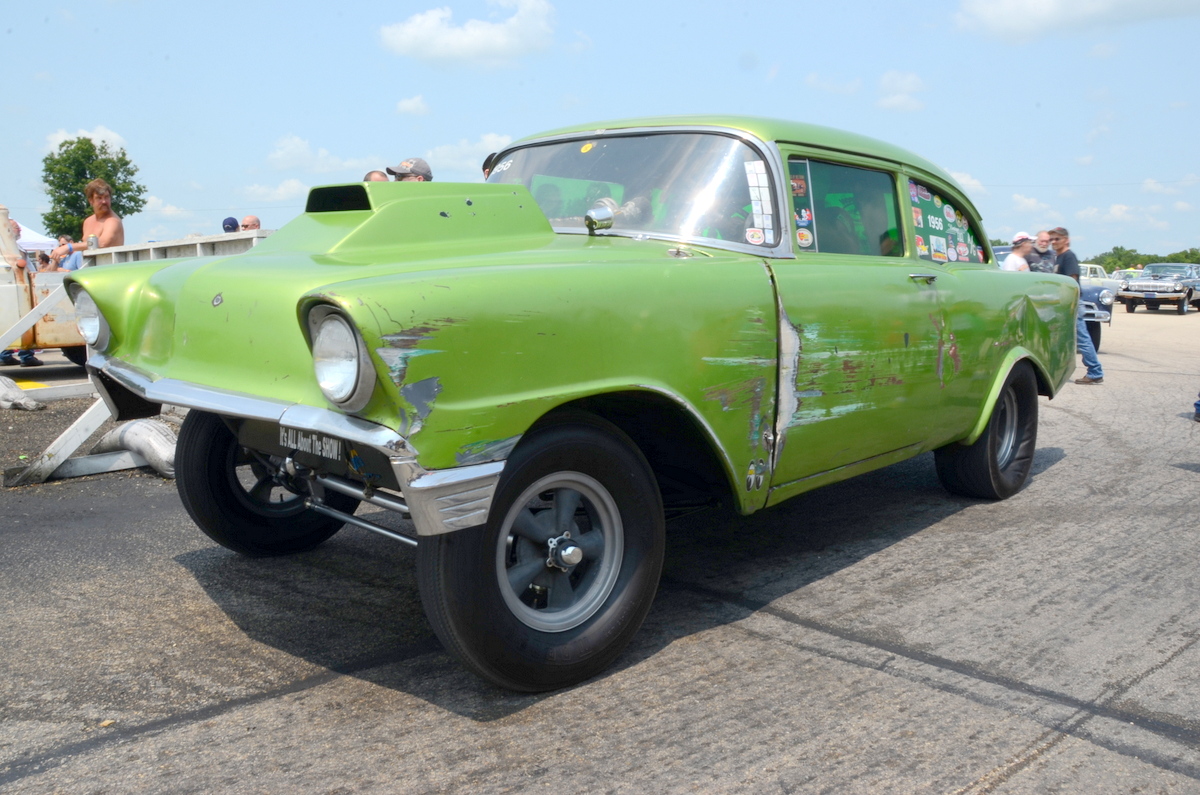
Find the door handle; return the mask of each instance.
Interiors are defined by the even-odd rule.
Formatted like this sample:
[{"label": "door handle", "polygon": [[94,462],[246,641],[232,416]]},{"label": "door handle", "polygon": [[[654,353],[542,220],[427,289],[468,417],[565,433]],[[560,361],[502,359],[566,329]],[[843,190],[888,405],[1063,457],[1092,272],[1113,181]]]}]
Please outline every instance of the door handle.
[{"label": "door handle", "polygon": [[920,273],[909,274],[909,278],[915,280],[924,280],[928,284],[932,284],[938,278],[936,274]]}]

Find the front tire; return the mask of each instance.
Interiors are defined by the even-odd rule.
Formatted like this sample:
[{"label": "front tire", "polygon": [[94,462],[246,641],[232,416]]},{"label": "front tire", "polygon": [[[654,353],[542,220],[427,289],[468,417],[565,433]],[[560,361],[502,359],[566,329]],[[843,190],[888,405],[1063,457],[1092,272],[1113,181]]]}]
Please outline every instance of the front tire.
[{"label": "front tire", "polygon": [[984,499],[1005,499],[1017,492],[1028,479],[1036,446],[1037,424],[1037,382],[1031,366],[1026,360],[1016,364],[1006,379],[983,434],[972,444],[954,443],[934,451],[937,473],[944,487],[953,493]]},{"label": "front tire", "polygon": [[574,414],[529,433],[507,463],[485,526],[422,539],[418,551],[418,581],[425,611],[442,644],[468,668],[490,682],[512,690],[534,692],[561,688],[584,680],[607,668],[630,641],[647,615],[657,589],[665,548],[663,509],[653,472],[633,443],[617,427],[589,415]]},{"label": "front tire", "polygon": [[[177,489],[188,513],[204,533],[221,545],[247,556],[275,556],[309,550],[319,545],[340,530],[344,523],[304,507],[304,497],[280,485],[273,477],[275,466],[266,456],[239,445],[234,435],[219,416],[192,409],[181,426],[176,449],[175,464]],[[323,499],[326,505],[352,515],[359,501],[336,492],[328,492]]]},{"label": "front tire", "polygon": [[1189,299],[1185,296],[1182,300],[1179,301],[1177,308],[1177,313],[1182,315],[1187,314],[1190,309]]},{"label": "front tire", "polygon": [[1125,304],[1126,312],[1131,313],[1136,312],[1137,302],[1131,299],[1128,299]]},{"label": "front tire", "polygon": [[71,363],[82,368],[87,361],[88,355],[86,346],[70,346],[68,347],[61,347],[60,350],[64,357]]}]

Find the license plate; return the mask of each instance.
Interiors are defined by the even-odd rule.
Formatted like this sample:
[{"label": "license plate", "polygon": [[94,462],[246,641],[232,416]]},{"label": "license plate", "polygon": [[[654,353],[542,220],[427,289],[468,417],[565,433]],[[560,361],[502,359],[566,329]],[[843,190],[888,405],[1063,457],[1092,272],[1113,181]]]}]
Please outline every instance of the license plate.
[{"label": "license plate", "polygon": [[1147,292],[1148,293],[1144,293],[1144,297],[1147,299],[1153,300],[1157,298],[1159,296],[1155,293],[1151,293]]},{"label": "license plate", "polygon": [[332,460],[342,460],[343,443],[341,439],[322,434],[295,429],[279,427],[279,443],[281,447],[290,450],[313,455]]}]

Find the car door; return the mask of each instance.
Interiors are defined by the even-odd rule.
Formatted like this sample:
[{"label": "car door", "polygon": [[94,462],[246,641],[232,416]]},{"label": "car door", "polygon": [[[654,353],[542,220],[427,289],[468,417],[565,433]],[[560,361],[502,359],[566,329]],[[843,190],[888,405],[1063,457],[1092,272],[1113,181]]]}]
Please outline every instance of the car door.
[{"label": "car door", "polygon": [[773,477],[772,502],[806,489],[805,480],[893,452],[898,458],[927,439],[943,398],[940,373],[952,352],[938,300],[939,280],[945,277],[943,266],[907,255],[916,252],[916,241],[905,234],[901,214],[910,210],[899,192],[895,174],[883,168],[811,158],[784,150],[790,176],[796,259],[771,261],[780,306],[781,328],[777,437],[779,446]]}]

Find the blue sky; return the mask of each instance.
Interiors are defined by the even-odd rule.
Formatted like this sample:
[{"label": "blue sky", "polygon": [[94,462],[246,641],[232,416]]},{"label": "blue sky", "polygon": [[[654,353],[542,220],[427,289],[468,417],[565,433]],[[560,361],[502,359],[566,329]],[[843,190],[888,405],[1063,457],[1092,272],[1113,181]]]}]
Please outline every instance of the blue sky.
[{"label": "blue sky", "polygon": [[375,3],[172,3],[126,0],[67,3],[17,1],[7,4],[0,25],[0,60],[7,90],[0,103],[0,200],[17,219],[43,232],[42,158],[61,140],[83,134],[124,146],[149,193],[145,210],[125,220],[128,242],[218,233],[223,217],[257,213],[267,228],[279,228],[299,212],[309,186],[359,180],[365,171],[423,155],[439,180],[479,181],[482,157],[511,140],[567,124],[644,115],[715,112],[772,116],[827,125],[883,139],[926,156],[957,176],[980,210],[990,238],[1062,224],[1071,230],[1075,251],[1086,257],[1119,245],[1160,254],[1200,245],[1200,80],[1195,52],[1200,35],[1200,0],[928,0],[924,2],[640,2],[570,3],[548,0],[464,0]]}]

